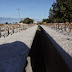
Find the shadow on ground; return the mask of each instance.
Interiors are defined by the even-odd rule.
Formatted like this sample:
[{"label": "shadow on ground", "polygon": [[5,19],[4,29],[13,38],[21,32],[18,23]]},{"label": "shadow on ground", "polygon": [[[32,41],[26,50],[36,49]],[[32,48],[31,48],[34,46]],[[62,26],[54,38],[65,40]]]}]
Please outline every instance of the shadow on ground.
[{"label": "shadow on ground", "polygon": [[23,42],[17,41],[15,42],[6,44],[0,45],[0,72],[21,72],[25,71],[24,68],[26,65],[26,60],[29,53],[29,49]]},{"label": "shadow on ground", "polygon": [[[71,72],[71,71],[66,63],[63,59],[62,57],[54,45],[49,38],[51,36],[45,32],[43,28],[41,28],[41,31],[38,31],[37,30],[36,35],[33,42],[32,47],[30,51],[31,63],[33,71],[34,72]],[[56,45],[59,47],[57,48],[61,48],[59,49],[72,60],[72,58],[59,46],[53,39],[54,43],[56,43]],[[72,63],[71,64],[72,66]]]}]

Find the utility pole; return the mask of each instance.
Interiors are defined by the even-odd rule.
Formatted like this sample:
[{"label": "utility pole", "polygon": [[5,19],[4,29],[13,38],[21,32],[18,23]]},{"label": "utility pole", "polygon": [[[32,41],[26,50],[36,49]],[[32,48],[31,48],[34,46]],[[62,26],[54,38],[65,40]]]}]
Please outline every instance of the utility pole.
[{"label": "utility pole", "polygon": [[19,11],[18,12],[20,20],[21,20],[20,13],[20,9],[19,8],[15,9]]}]

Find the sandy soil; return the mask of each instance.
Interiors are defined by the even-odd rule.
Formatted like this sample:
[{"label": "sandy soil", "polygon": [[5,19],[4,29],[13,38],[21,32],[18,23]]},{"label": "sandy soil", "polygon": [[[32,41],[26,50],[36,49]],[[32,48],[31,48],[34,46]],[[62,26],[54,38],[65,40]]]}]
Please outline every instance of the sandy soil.
[{"label": "sandy soil", "polygon": [[[27,57],[29,53],[29,51],[31,47],[33,41],[37,28],[37,26],[32,26],[34,27],[29,28],[26,30],[16,33],[12,34],[14,35],[9,35],[8,37],[4,38],[0,38],[0,72],[23,72],[24,68],[26,64]],[[30,70],[31,70],[30,66],[30,62],[28,65],[29,65]],[[27,60],[30,61],[30,59]]]},{"label": "sandy soil", "polygon": [[[59,45],[59,47],[55,43],[56,47],[59,53],[61,54],[62,57],[68,65],[72,71],[72,36],[70,34],[69,35],[66,32],[61,32],[56,30],[56,29],[52,29],[52,28],[45,26],[42,25],[43,28],[44,28],[44,30],[53,38],[51,39],[54,42],[55,41]],[[52,39],[53,39],[53,40]],[[60,48],[59,48],[60,47]]]},{"label": "sandy soil", "polygon": [[70,35],[66,35],[65,32],[60,33],[60,32],[50,28],[45,26],[42,26],[51,37],[64,49],[68,54],[72,56],[72,37]]}]

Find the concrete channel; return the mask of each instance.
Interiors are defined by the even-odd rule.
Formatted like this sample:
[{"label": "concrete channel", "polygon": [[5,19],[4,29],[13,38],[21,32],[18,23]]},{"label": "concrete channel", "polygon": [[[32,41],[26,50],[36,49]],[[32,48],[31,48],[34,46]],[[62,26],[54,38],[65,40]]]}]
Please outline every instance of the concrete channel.
[{"label": "concrete channel", "polygon": [[37,30],[35,37],[33,41],[33,43],[31,47],[31,49],[29,55],[31,58],[31,64],[33,72],[71,72],[70,68],[68,66],[61,56],[59,52],[58,52],[56,48],[50,40],[46,34],[46,33],[42,27],[40,27],[41,31],[39,31]]},{"label": "concrete channel", "polygon": [[[37,25],[35,26],[30,28],[26,30],[22,31],[18,33],[14,33],[13,35],[9,35],[8,37],[4,38],[0,38],[0,72],[72,72],[71,70],[72,66],[72,63],[71,62],[69,63],[71,66],[68,65],[62,57],[60,53],[59,53],[57,49],[54,45],[49,37],[51,36],[49,35],[48,35],[46,31],[41,27],[39,27],[38,31],[37,29]],[[54,42],[56,45],[58,44]]]}]

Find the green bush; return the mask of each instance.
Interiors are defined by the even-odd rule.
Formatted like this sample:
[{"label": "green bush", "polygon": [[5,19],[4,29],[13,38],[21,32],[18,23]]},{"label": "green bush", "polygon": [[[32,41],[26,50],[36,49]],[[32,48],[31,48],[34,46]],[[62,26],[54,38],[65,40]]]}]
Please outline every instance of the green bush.
[{"label": "green bush", "polygon": [[29,24],[34,22],[34,20],[29,18],[25,18],[25,19],[20,21],[20,23],[24,23]]}]

